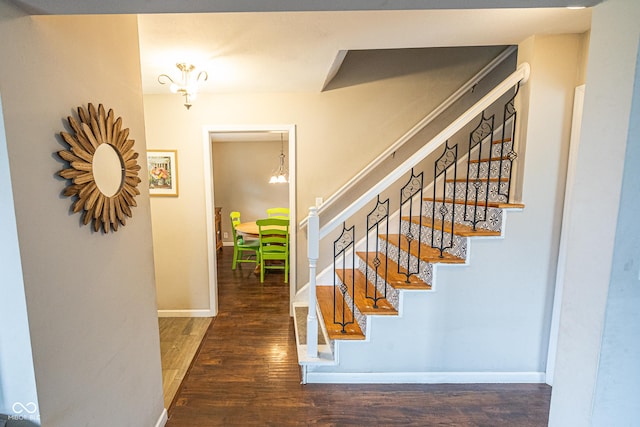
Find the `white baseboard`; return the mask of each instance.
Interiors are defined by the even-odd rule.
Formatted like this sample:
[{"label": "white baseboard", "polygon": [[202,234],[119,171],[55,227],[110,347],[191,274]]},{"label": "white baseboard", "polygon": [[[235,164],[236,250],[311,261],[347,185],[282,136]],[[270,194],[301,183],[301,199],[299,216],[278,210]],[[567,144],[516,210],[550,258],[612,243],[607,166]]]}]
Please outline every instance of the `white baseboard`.
[{"label": "white baseboard", "polygon": [[181,310],[157,310],[158,317],[215,317],[211,310],[207,309],[183,309]]},{"label": "white baseboard", "polygon": [[306,378],[307,383],[363,384],[430,384],[475,383],[545,383],[545,372],[405,372],[383,373],[344,373],[307,371]]},{"label": "white baseboard", "polygon": [[158,420],[155,425],[155,427],[164,427],[166,424],[168,420],[168,415],[167,410],[168,409],[164,408]]}]

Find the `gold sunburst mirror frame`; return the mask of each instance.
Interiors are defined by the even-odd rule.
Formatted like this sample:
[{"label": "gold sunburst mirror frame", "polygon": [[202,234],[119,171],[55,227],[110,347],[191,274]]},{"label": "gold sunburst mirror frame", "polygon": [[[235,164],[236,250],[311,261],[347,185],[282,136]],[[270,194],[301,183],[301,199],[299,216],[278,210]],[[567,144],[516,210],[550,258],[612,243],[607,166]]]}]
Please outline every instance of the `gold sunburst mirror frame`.
[{"label": "gold sunburst mirror frame", "polygon": [[[93,221],[93,230],[97,232],[102,228],[105,233],[118,230],[119,224],[126,225],[126,217],[132,217],[131,207],[137,207],[135,197],[141,193],[137,187],[141,180],[137,175],[141,168],[137,162],[138,154],[133,150],[134,140],[128,139],[129,128],[122,129],[122,121],[120,117],[114,120],[114,113],[110,108],[107,114],[101,103],[97,109],[89,102],[87,111],[81,106],[77,108],[79,121],[70,115],[67,120],[74,133],[63,132],[59,133],[70,149],[58,151],[59,157],[68,162],[70,167],[60,170],[58,175],[70,181],[62,194],[68,197],[76,197],[71,207],[74,213],[84,211],[82,221],[85,226]],[[97,179],[99,166],[96,162],[99,152],[109,151],[115,159],[117,167],[110,166],[108,173],[115,177],[115,187],[112,183],[108,192]]]}]

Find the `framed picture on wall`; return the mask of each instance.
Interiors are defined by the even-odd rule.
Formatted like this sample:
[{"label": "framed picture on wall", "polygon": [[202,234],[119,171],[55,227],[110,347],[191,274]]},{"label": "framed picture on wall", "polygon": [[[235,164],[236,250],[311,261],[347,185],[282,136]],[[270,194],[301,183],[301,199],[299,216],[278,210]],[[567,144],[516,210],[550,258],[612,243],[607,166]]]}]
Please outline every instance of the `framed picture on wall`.
[{"label": "framed picture on wall", "polygon": [[150,196],[178,196],[177,154],[177,150],[147,150],[148,179]]}]

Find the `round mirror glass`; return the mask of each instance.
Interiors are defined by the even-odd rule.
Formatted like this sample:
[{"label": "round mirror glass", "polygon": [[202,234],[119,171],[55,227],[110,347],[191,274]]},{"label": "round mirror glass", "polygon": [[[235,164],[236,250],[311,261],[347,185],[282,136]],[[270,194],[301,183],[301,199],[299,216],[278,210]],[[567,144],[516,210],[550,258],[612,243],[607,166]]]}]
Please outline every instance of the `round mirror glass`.
[{"label": "round mirror glass", "polygon": [[124,174],[122,161],[120,156],[116,149],[108,143],[104,143],[99,145],[94,154],[92,165],[94,178],[96,185],[102,194],[108,197],[115,195],[118,192],[122,185]]}]

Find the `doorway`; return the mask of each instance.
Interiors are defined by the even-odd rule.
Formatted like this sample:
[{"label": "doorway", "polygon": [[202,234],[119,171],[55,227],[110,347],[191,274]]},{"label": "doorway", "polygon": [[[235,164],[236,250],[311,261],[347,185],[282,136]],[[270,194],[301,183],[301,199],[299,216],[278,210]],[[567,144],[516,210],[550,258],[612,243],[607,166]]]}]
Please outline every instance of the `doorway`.
[{"label": "doorway", "polygon": [[[216,246],[215,211],[217,205],[215,195],[215,176],[214,172],[213,147],[214,141],[219,140],[223,134],[226,140],[236,136],[239,145],[243,137],[255,142],[260,140],[273,142],[275,137],[278,141],[281,136],[288,152],[287,157],[287,166],[289,174],[288,191],[288,205],[290,212],[291,233],[290,238],[291,249],[290,253],[289,296],[290,313],[297,288],[296,283],[296,228],[297,221],[295,196],[296,192],[296,167],[295,163],[296,155],[296,130],[295,125],[287,125],[257,125],[235,126],[207,126],[203,128],[205,192],[205,204],[206,212],[210,305],[210,309],[213,316],[217,315],[218,309],[218,298]],[[279,151],[264,159],[271,169],[277,166]],[[231,207],[226,207],[226,211],[222,212],[222,222],[228,217]],[[264,178],[266,183],[269,177],[267,173]]]}]

